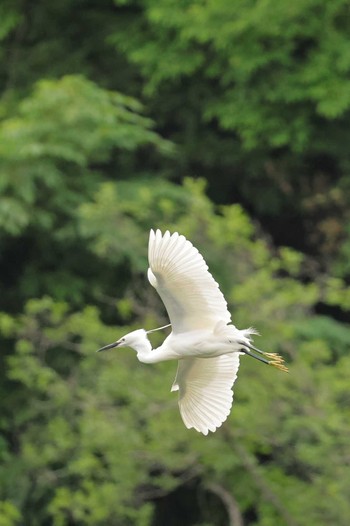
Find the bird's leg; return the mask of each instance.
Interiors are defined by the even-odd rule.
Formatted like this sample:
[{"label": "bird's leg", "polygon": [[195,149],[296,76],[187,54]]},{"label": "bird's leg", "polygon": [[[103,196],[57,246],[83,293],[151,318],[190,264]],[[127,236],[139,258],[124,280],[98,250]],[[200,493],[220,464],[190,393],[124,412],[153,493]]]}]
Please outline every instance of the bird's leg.
[{"label": "bird's leg", "polygon": [[248,344],[244,342],[237,342],[243,345],[241,351],[250,356],[262,362],[275,367],[283,371],[288,372],[288,368],[284,364],[284,359],[277,353],[269,353],[262,351],[251,344]]}]

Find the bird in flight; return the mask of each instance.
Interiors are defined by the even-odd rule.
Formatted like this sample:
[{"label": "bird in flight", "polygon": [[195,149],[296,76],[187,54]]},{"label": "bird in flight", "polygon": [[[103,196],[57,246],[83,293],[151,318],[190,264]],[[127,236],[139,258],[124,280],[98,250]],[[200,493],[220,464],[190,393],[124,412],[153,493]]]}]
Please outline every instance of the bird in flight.
[{"label": "bird in flight", "polygon": [[[177,372],[171,391],[178,391],[179,395],[178,401],[181,416],[186,428],[193,428],[206,436],[209,431],[214,432],[227,418],[231,410],[233,399],[232,388],[237,376],[240,354],[245,354],[283,371],[287,371],[282,357],[276,353],[263,352],[252,345],[250,337],[257,332],[251,328],[239,330],[232,324],[226,301],[201,254],[183,235],[166,231],[163,236],[161,230],[150,230],[148,253],[149,264],[148,278],[152,286],[156,289],[164,304],[170,320],[169,325],[148,331],[141,329],[130,332],[115,342],[102,347],[99,351],[120,347],[130,347],[136,350],[139,361],[149,364],[169,360],[178,360]],[[172,330],[160,347],[153,350],[147,334],[171,326]]]}]

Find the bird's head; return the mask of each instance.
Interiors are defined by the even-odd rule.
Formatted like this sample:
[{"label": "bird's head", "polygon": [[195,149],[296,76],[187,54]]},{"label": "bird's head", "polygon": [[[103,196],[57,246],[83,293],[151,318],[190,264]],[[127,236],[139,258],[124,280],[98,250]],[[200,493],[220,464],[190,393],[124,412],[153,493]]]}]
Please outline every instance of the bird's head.
[{"label": "bird's head", "polygon": [[110,349],[117,347],[129,347],[134,348],[138,346],[138,344],[147,340],[147,331],[143,329],[139,329],[131,332],[125,335],[118,340],[99,349],[97,352]]}]

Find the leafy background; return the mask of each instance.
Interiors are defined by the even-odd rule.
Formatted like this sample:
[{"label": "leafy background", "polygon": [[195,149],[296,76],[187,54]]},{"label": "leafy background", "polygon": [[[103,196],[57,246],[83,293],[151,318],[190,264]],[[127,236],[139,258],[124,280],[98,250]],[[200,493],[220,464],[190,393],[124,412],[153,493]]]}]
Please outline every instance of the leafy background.
[{"label": "leafy background", "polygon": [[[0,377],[0,526],[133,526],[291,526],[348,525],[350,513],[350,328],[350,216],[349,136],[350,108],[350,9],[347,0],[328,2],[317,0],[205,0],[66,0],[58,3],[5,0],[0,5],[0,293],[1,372]],[[148,230],[153,227],[181,231],[201,250],[225,293],[237,327],[255,326],[260,331],[259,348],[281,353],[289,364],[289,376],[242,359],[232,415],[216,433],[206,437],[183,428],[175,397],[169,393],[176,364],[142,365],[129,350],[96,355],[96,348],[139,326],[150,328],[167,322],[165,311],[146,279]],[[161,334],[153,335],[153,345],[160,344]]]}]

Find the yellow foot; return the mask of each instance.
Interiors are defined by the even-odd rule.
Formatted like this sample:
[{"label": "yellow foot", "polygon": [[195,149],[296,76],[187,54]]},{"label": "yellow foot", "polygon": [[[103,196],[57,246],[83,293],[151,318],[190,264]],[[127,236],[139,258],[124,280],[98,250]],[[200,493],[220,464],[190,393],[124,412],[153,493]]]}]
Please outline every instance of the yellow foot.
[{"label": "yellow foot", "polygon": [[282,371],[287,372],[288,372],[288,368],[284,365],[284,359],[277,353],[264,353],[266,357],[270,359],[268,363],[269,365],[273,366]]}]

